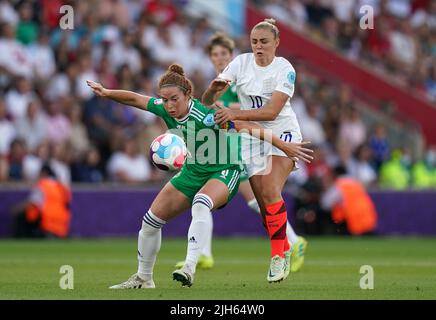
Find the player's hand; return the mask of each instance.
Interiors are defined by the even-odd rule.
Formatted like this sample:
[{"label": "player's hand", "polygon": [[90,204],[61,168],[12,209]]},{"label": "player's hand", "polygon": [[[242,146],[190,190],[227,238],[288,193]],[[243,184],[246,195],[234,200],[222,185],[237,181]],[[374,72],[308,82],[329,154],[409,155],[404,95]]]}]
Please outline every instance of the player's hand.
[{"label": "player's hand", "polygon": [[297,143],[291,143],[293,142],[284,143],[282,150],[284,151],[289,158],[295,161],[302,160],[308,163],[310,163],[313,159],[313,155],[312,157],[313,150],[305,147],[306,145],[312,143],[308,141],[303,141],[305,142]]},{"label": "player's hand", "polygon": [[221,79],[217,78],[213,80],[210,85],[210,89],[214,91],[215,92],[219,92],[225,89],[226,87],[230,82],[229,80]]},{"label": "player's hand", "polygon": [[226,123],[226,122],[235,120],[235,111],[225,107],[221,104],[215,103],[215,106],[217,106],[219,110],[215,113],[214,118],[216,123],[221,124]]},{"label": "player's hand", "polygon": [[90,80],[86,80],[86,81],[88,85],[93,91],[97,96],[104,97],[108,95],[108,90],[101,85],[101,84]]}]

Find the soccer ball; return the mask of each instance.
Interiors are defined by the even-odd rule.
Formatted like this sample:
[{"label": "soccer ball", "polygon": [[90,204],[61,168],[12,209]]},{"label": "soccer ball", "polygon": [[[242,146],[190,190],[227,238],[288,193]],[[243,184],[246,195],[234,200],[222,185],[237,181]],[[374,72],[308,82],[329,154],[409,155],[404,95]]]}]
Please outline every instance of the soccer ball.
[{"label": "soccer ball", "polygon": [[184,140],[180,137],[174,134],[166,133],[159,136],[152,141],[150,148],[150,157],[154,165],[158,168],[162,170],[168,171],[179,170],[183,165],[185,161],[187,154],[187,149]]}]

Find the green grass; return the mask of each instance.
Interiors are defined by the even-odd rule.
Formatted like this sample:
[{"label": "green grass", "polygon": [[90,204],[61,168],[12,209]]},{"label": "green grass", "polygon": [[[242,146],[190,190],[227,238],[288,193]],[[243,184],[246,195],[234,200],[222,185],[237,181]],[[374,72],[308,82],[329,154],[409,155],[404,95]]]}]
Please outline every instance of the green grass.
[{"label": "green grass", "polygon": [[[206,271],[199,270],[196,274],[194,285],[190,288],[182,288],[172,278],[173,264],[184,257],[186,250],[185,239],[164,239],[155,270],[154,278],[157,288],[153,290],[108,290],[108,286],[125,280],[136,271],[136,239],[116,239],[49,241],[22,241],[0,240],[0,299],[252,299],[406,299],[436,299],[436,238],[310,238],[304,267],[300,272],[293,274],[284,282],[277,284],[267,284],[266,275],[269,264],[269,243],[266,239],[250,238],[237,238],[215,239],[213,244],[216,264],[214,269]],[[62,265],[71,265],[74,269],[74,290],[60,290],[59,283],[61,276],[59,270]],[[371,265],[374,270],[374,290],[363,290],[358,286],[362,276],[359,272],[361,265]]]}]

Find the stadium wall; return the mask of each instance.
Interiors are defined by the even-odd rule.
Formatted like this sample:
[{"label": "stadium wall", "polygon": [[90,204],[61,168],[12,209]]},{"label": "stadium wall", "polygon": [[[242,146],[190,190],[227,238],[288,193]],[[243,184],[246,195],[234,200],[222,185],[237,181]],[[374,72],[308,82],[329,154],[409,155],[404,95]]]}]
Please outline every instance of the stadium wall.
[{"label": "stadium wall", "polygon": [[[158,190],[131,189],[127,190],[113,189],[74,189],[72,206],[73,214],[71,229],[71,237],[127,237],[136,236],[141,223],[142,217],[151,204]],[[372,192],[371,196],[375,203],[379,215],[378,234],[383,235],[436,235],[436,192]],[[259,216],[252,212],[246,205],[239,193],[233,201],[224,208],[214,213],[214,234],[218,236],[261,236],[265,235]],[[28,191],[17,189],[0,190],[0,238],[10,237],[12,220],[10,209],[28,196]],[[190,223],[190,212],[186,212],[168,223],[163,230],[164,236],[179,237],[185,237]],[[286,193],[284,197],[290,213],[289,218],[291,223],[295,223],[295,214],[292,209],[294,202],[291,194]]]}]

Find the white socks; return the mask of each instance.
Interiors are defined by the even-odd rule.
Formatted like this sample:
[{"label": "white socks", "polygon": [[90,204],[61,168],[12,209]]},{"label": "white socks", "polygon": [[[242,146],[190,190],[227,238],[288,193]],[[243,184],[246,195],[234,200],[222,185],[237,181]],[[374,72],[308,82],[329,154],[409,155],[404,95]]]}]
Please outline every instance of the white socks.
[{"label": "white socks", "polygon": [[[287,238],[291,245],[297,242],[298,241],[298,237],[290,224],[288,220],[287,222],[286,231]],[[247,205],[253,210],[259,214],[260,214],[260,208],[256,198],[253,198],[253,199],[247,202]]]},{"label": "white socks", "polygon": [[201,255],[203,255],[207,257],[211,257],[212,255],[212,245],[213,227],[213,218],[211,213],[210,226],[210,232],[207,234],[207,238],[206,238],[203,250],[201,251]]},{"label": "white socks", "polygon": [[161,230],[162,226],[167,222],[157,217],[149,210],[143,217],[142,227],[139,232],[138,239],[138,274],[142,279],[147,280],[151,280],[152,278],[153,270],[156,259],[157,253],[159,252],[161,244]]},{"label": "white socks", "polygon": [[210,197],[205,194],[199,193],[193,198],[192,209],[192,218],[188,233],[188,241],[187,254],[185,262],[195,272],[196,267],[199,257],[208,241],[211,241],[213,222],[211,211],[213,207],[213,203]]},{"label": "white socks", "polygon": [[290,224],[288,220],[287,222],[286,233],[288,240],[290,243],[292,245],[298,241],[298,237]]},{"label": "white socks", "polygon": [[247,202],[247,205],[253,210],[259,214],[261,213],[259,205],[256,199],[257,198],[255,198],[251,199],[251,200]]}]

